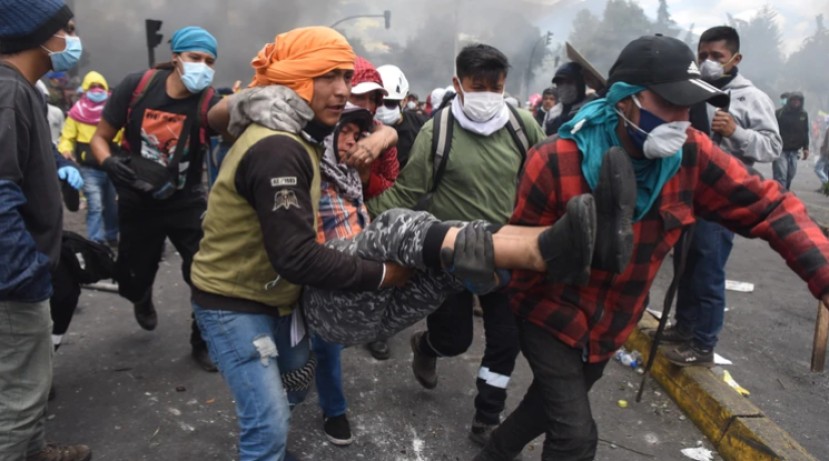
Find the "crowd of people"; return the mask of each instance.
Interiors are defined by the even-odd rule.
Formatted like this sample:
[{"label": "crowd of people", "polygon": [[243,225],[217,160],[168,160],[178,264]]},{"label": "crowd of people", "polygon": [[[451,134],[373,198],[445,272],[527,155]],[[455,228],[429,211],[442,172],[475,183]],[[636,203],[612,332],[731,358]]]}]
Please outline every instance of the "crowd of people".
[{"label": "crowd of people", "polygon": [[[0,435],[1,461],[87,461],[93,456],[89,446],[47,444],[44,424],[52,380],[52,355],[66,331],[94,261],[77,264],[75,245],[86,245],[114,266],[103,275],[113,278],[141,328],[152,331],[158,324],[152,286],[168,239],[181,256],[181,274],[191,291],[191,356],[206,372],[220,372],[237,406],[239,460],[294,460],[288,449],[291,413],[316,384],[324,434],[333,445],[348,446],[355,438],[348,419],[341,354],[344,347],[364,345],[378,361],[390,358],[389,338],[425,318],[425,328],[410,335],[412,377],[426,389],[438,388],[438,358],[464,354],[473,342],[473,305],[481,304],[485,347],[478,372],[469,437],[482,447],[475,461],[511,461],[535,438],[544,434],[542,460],[593,460],[599,437],[587,394],[640,319],[658,269],[675,245],[688,246],[675,324],[665,332],[666,358],[679,366],[710,366],[723,321],[725,268],[735,234],[767,240],[819,299],[829,301],[829,242],[790,188],[799,156],[809,155],[810,127],[802,93],[788,92],[780,109],[738,69],[743,58],[736,30],[717,26],[702,34],[696,52],[677,39],[658,35],[640,37],[624,46],[601,88],[578,62],[566,62],[552,76],[552,87],[530,98],[528,111],[506,96],[510,59],[495,46],[472,43],[458,53],[451,85],[433,90],[423,104],[412,92],[404,70],[390,63],[378,67],[354,52],[345,37],[327,27],[304,27],[281,33],[254,55],[249,87],[218,91],[212,88],[220,46],[213,34],[198,26],[183,27],[171,37],[169,62],[130,74],[114,87],[97,71],[84,74],[75,102],[59,108],[42,80],[77,67],[83,49],[70,8],[60,0],[0,0]],[[534,377],[516,410],[505,415],[507,391],[519,353],[528,361]],[[86,203],[86,240],[63,231],[63,208],[76,209],[80,190]],[[765,180],[750,167],[757,162],[774,162],[774,180]],[[815,171],[828,181],[826,160]],[[829,159],[829,130],[822,143]]]}]

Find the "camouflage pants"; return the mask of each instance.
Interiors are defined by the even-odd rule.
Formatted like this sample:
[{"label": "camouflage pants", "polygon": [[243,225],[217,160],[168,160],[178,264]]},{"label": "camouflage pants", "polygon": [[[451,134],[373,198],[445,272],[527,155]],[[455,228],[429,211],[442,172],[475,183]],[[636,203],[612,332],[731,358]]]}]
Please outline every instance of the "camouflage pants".
[{"label": "camouflage pants", "polygon": [[326,246],[349,254],[376,261],[389,261],[417,270],[405,287],[364,292],[329,291],[305,287],[301,303],[306,321],[311,329],[325,341],[347,345],[361,344],[390,337],[427,316],[439,307],[448,296],[464,290],[463,286],[453,277],[440,270],[428,269],[423,262],[423,247],[428,229],[439,221],[428,213],[401,209],[394,209],[381,214],[362,232],[350,239],[328,241]]}]

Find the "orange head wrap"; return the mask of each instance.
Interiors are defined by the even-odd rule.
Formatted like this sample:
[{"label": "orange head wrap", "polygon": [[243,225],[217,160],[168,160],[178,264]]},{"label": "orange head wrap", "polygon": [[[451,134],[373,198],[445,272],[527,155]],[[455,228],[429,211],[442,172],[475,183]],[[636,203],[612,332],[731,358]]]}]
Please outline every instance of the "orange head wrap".
[{"label": "orange head wrap", "polygon": [[338,32],[329,27],[315,27],[298,28],[276,36],[275,41],[266,45],[251,62],[255,72],[251,87],[279,84],[290,88],[309,103],[313,97],[314,79],[336,69],[353,70],[356,56],[346,39]]}]

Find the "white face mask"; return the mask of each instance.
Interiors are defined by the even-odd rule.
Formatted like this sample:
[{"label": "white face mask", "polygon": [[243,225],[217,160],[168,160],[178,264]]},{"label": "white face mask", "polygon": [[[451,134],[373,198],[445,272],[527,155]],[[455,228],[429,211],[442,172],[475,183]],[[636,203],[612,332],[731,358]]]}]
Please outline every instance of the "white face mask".
[{"label": "white face mask", "polygon": [[417,104],[413,101],[409,101],[406,106],[408,110],[414,110],[417,108]]},{"label": "white face mask", "polygon": [[702,79],[708,81],[714,81],[718,80],[723,77],[724,73],[724,68],[722,64],[716,61],[709,60],[705,60],[700,66],[700,71]]},{"label": "white face mask", "polygon": [[399,107],[391,108],[386,107],[385,105],[381,105],[381,106],[377,108],[374,118],[382,123],[386,125],[391,126],[395,124],[400,120],[401,116],[401,111]]},{"label": "white face mask", "polygon": [[680,150],[687,140],[687,130],[692,124],[687,121],[678,121],[661,124],[649,133],[643,148],[644,157],[651,159],[659,159],[673,156]]},{"label": "white face mask", "polygon": [[700,71],[702,79],[706,81],[711,82],[721,79],[725,76],[724,66],[732,62],[736,56],[735,54],[729,61],[722,65],[720,62],[707,59],[700,64]]},{"label": "white face mask", "polygon": [[474,122],[482,123],[491,120],[503,110],[506,104],[503,93],[485,92],[465,92],[461,89],[463,96],[462,110],[467,117]]}]

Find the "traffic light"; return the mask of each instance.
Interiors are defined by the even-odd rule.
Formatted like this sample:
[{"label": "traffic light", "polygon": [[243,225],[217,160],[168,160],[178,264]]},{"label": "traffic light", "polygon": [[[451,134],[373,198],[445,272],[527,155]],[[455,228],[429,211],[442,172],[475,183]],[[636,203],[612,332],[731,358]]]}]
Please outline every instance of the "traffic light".
[{"label": "traffic light", "polygon": [[159,33],[162,25],[162,21],[150,19],[146,19],[146,29],[147,47],[150,49],[154,48],[162,43],[163,34]]},{"label": "traffic light", "polygon": [[390,29],[391,10],[385,10],[383,14],[385,22],[385,29]]},{"label": "traffic light", "polygon": [[553,35],[554,35],[551,31],[547,31],[546,36],[546,44],[549,45],[551,44]]}]

